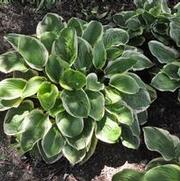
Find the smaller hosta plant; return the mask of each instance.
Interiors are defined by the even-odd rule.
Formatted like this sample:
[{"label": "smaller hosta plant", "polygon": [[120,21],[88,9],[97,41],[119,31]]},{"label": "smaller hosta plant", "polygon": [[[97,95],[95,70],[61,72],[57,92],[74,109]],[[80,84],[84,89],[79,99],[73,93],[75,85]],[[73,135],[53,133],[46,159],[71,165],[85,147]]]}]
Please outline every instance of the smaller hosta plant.
[{"label": "smaller hosta plant", "polygon": [[134,71],[152,67],[151,61],[138,50],[134,47],[128,46],[129,36],[126,31],[118,28],[111,28],[105,29],[102,24],[96,21],[92,21],[88,23],[80,19],[74,18],[65,23],[61,17],[56,14],[48,13],[37,26],[36,35],[31,36],[16,34],[8,34],[5,38],[12,46],[14,50],[8,51],[0,56],[0,72],[9,73],[14,77],[5,79],[0,82],[0,111],[8,110],[4,122],[4,130],[7,135],[16,136],[17,146],[21,153],[25,153],[37,147],[44,160],[48,163],[52,163],[58,160],[62,155],[68,159],[71,164],[82,163],[91,157],[95,150],[98,139],[111,144],[121,140],[124,145],[130,148],[138,148],[140,141],[140,126],[146,122],[147,118],[147,109],[156,96],[155,91],[144,83],[134,72]]},{"label": "smaller hosta plant", "polygon": [[162,165],[156,166],[150,169],[148,169],[142,172],[130,169],[125,169],[121,171],[113,176],[112,181],[156,181],[160,180],[165,181],[179,181],[180,175],[180,166],[176,164],[164,164],[166,165]]},{"label": "smaller hosta plant", "polygon": [[167,46],[160,42],[153,40],[149,42],[149,49],[153,56],[155,56],[158,61],[162,64],[164,64],[162,68],[154,77],[151,82],[151,85],[157,89],[161,91],[168,91],[173,92],[179,88],[180,86],[180,61],[179,63],[180,58],[180,54],[178,50],[172,47]]}]

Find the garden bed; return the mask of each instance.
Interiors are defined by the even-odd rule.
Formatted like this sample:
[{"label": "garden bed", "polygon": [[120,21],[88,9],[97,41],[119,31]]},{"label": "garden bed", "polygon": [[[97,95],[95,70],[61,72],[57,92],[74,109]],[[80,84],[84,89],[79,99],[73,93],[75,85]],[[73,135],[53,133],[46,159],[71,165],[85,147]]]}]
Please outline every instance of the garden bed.
[{"label": "garden bed", "polygon": [[[2,128],[4,113],[0,113],[0,178],[3,178],[3,181],[8,180],[23,180],[21,181],[30,180],[70,180],[77,181],[75,180],[86,181],[92,180],[103,181],[107,181],[111,180],[112,175],[123,168],[134,168],[139,170],[143,170],[147,162],[159,155],[159,154],[148,151],[142,143],[141,147],[136,151],[125,148],[119,143],[114,145],[110,145],[103,143],[99,143],[95,153],[88,162],[81,166],[79,165],[72,167],[67,160],[63,159],[52,165],[48,165],[43,162],[40,157],[34,157],[28,154],[20,158],[15,151],[10,146],[10,139],[3,134],[3,128]],[[34,9],[28,6],[24,7],[18,4],[14,5],[4,5],[0,7],[0,53],[5,52],[9,47],[3,39],[4,34],[11,32],[26,34],[31,34],[35,33],[35,29],[37,24],[48,11],[42,10],[36,13]],[[148,111],[149,115],[147,125],[155,126],[163,128],[180,137],[180,105],[177,101],[177,93],[158,93],[158,99],[153,103]],[[131,1],[118,1],[112,2],[108,1],[107,4],[105,2],[97,1],[94,3],[84,3],[82,7],[81,7],[73,1],[73,3],[69,3],[65,1],[64,3],[57,5],[57,7],[49,11],[58,13],[59,14],[66,19],[68,19],[73,16],[79,17],[85,19],[90,18],[83,13],[83,9],[89,9],[98,5],[101,7],[100,12],[102,13],[106,10],[111,11],[112,14],[123,9],[129,9],[133,8]],[[170,1],[173,6],[178,0],[176,1]],[[0,80],[6,75],[0,74]],[[101,21],[107,22],[106,18]],[[91,15],[90,19],[94,19]]]}]

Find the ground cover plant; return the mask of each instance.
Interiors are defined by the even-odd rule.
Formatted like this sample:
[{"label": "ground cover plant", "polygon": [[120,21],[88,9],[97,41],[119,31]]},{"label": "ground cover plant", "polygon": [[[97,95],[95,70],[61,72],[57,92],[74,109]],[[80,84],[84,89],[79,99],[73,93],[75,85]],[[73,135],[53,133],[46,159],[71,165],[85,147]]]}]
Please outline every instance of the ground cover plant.
[{"label": "ground cover plant", "polygon": [[[10,75],[0,82],[0,109],[7,112],[4,122],[4,132],[12,137],[14,145],[21,154],[29,152],[39,152],[46,163],[53,163],[63,156],[67,158],[72,165],[85,162],[91,157],[95,150],[98,140],[111,144],[121,142],[126,148],[138,149],[142,142],[141,127],[143,127],[145,145],[150,150],[159,152],[163,157],[151,161],[145,172],[141,173],[127,170],[127,176],[132,173],[141,177],[152,180],[151,175],[158,175],[161,170],[172,169],[172,173],[179,172],[179,138],[172,135],[167,131],[159,127],[152,127],[151,123],[147,123],[148,115],[147,109],[156,98],[156,91],[168,91],[177,93],[180,85],[179,78],[179,3],[172,9],[168,8],[166,1],[150,1],[144,2],[134,1],[138,9],[119,13],[113,17],[114,24],[103,25],[97,21],[87,22],[77,18],[72,18],[66,22],[58,14],[48,13],[38,25],[35,34],[31,36],[13,33],[6,35],[5,39],[12,45],[12,49],[0,56],[0,71]],[[122,176],[126,178],[126,171],[116,175]],[[144,77],[142,72],[146,74],[149,78]]]}]

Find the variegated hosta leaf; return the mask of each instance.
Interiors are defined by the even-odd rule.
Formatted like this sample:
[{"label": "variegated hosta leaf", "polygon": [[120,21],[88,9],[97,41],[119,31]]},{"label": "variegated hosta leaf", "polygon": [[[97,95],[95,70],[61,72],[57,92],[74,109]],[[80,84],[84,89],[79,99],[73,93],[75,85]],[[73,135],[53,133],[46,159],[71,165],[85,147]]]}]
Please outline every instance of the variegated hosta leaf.
[{"label": "variegated hosta leaf", "polygon": [[122,45],[118,46],[116,46],[106,49],[107,54],[107,58],[110,60],[114,60],[122,55],[123,52],[125,47]]},{"label": "variegated hosta leaf", "polygon": [[51,82],[43,82],[40,87],[38,91],[37,96],[39,100],[41,105],[44,109],[48,111],[49,109],[53,108],[53,107],[55,103],[59,93],[58,89],[55,85],[50,83]]},{"label": "variegated hosta leaf", "polygon": [[90,107],[91,107],[90,109],[89,116],[95,120],[97,120],[97,121],[102,119],[104,115],[105,109],[105,101],[104,96],[101,92],[87,91],[86,92],[86,93],[89,99],[90,103]]},{"label": "variegated hosta leaf", "polygon": [[147,181],[158,181],[160,179],[166,181],[179,181],[180,175],[180,166],[178,165],[172,164],[168,164],[166,165],[158,166],[151,169],[146,172],[144,176],[144,180]]},{"label": "variegated hosta leaf", "polygon": [[39,38],[41,42],[42,42],[48,51],[50,54],[51,52],[52,46],[54,41],[56,40],[57,36],[54,32],[43,32],[45,33],[41,34]]},{"label": "variegated hosta leaf", "polygon": [[122,170],[123,171],[117,173],[114,175],[113,176],[112,181],[143,181],[143,176],[144,174],[140,172],[133,170],[129,169],[126,169]]},{"label": "variegated hosta leaf", "polygon": [[105,69],[106,74],[111,75],[119,73],[123,73],[133,68],[134,65],[136,65],[137,60],[133,59],[134,58],[124,57],[119,57],[121,58],[117,58],[116,60],[109,62],[109,63]]},{"label": "variegated hosta leaf", "polygon": [[143,128],[144,133],[144,137],[147,148],[152,151],[156,151],[160,153],[163,157],[166,160],[170,160],[174,159],[176,155],[175,152],[174,137],[167,131],[160,128],[152,127],[147,127]]},{"label": "variegated hosta leaf", "polygon": [[83,130],[84,126],[84,122],[82,118],[76,118],[72,116],[65,112],[60,112],[62,113],[58,113],[56,117],[56,123],[59,129],[64,136],[72,138],[77,136],[81,134]]},{"label": "variegated hosta leaf", "polygon": [[48,52],[44,45],[37,39],[33,37],[30,36],[17,34],[12,33],[10,34],[9,34],[5,37],[8,42],[15,48],[17,52],[21,54],[27,64],[33,69],[39,70],[39,71],[44,69],[42,68],[46,65],[48,58]]},{"label": "variegated hosta leaf", "polygon": [[94,124],[93,120],[89,119],[85,120],[84,121],[84,128],[82,132],[79,136],[70,138],[67,138],[67,140],[68,144],[72,146],[74,148],[78,150],[80,150],[84,149],[88,150],[88,147],[90,143],[91,145],[93,135],[94,133],[95,124]]},{"label": "variegated hosta leaf", "polygon": [[74,63],[77,57],[78,47],[77,35],[75,30],[68,27],[66,28],[64,28],[60,33],[60,35],[58,39],[56,40],[55,41],[52,48],[52,54],[55,55],[59,56],[61,59],[65,61],[71,65]]},{"label": "variegated hosta leaf", "polygon": [[59,154],[60,154],[61,151],[65,143],[65,141],[58,129],[55,127],[53,125],[42,139],[41,144],[42,142],[42,147],[44,151],[44,152],[48,158],[54,157],[55,156]]},{"label": "variegated hosta leaf", "polygon": [[106,48],[109,48],[113,46],[117,46],[122,44],[126,44],[129,40],[129,36],[127,32],[127,31],[124,30],[119,28],[111,28],[107,30],[106,30],[103,36],[103,38],[104,44]]},{"label": "variegated hosta leaf", "polygon": [[148,117],[148,111],[146,110],[137,114],[137,118],[140,125],[144,125],[148,120],[147,121]]},{"label": "variegated hosta leaf", "polygon": [[23,90],[26,85],[26,81],[24,79],[16,78],[9,78],[2,80],[0,83],[0,99],[3,99],[10,100],[18,98],[22,96]]},{"label": "variegated hosta leaf", "polygon": [[98,81],[97,75],[95,73],[92,73],[88,74],[86,78],[87,82],[86,85],[86,89],[93,91],[99,91],[104,89],[104,84],[99,82]]},{"label": "variegated hosta leaf", "polygon": [[85,149],[81,150],[77,150],[70,146],[71,145],[66,144],[63,148],[62,153],[63,151],[63,154],[69,162],[73,165],[77,164],[77,163],[81,162],[81,160],[85,157],[86,153],[86,150]]},{"label": "variegated hosta leaf", "polygon": [[29,113],[25,118],[23,122],[23,129],[25,130],[20,136],[20,140],[21,148],[23,152],[26,152],[32,149],[36,142],[37,143],[43,137],[50,128],[51,127],[51,123],[47,115],[45,115],[42,111],[35,109]]},{"label": "variegated hosta leaf", "polygon": [[32,101],[26,100],[23,102],[22,102],[18,108],[13,108],[7,112],[5,117],[4,120],[4,132],[8,135],[13,135],[18,134],[24,131],[22,125],[22,123],[24,119],[29,113],[33,108],[34,106]]},{"label": "variegated hosta leaf", "polygon": [[22,97],[24,98],[29,97],[37,93],[42,83],[46,80],[45,77],[37,76],[35,76],[33,77],[27,81],[27,82],[23,90]]},{"label": "variegated hosta leaf", "polygon": [[180,81],[170,79],[165,73],[161,72],[160,72],[152,79],[151,84],[152,86],[161,91],[169,91],[173,92],[178,88],[180,87]]},{"label": "variegated hosta leaf", "polygon": [[8,100],[4,99],[0,99],[0,111],[4,111],[12,108],[17,108],[20,104],[22,102],[22,98],[16,98],[14,99]]},{"label": "variegated hosta leaf", "polygon": [[111,143],[116,143],[118,141],[121,134],[121,126],[120,128],[116,121],[113,117],[114,116],[112,116],[108,114],[107,113],[104,117],[104,118],[97,122],[96,135],[97,138],[102,141],[108,143],[113,144]]},{"label": "variegated hosta leaf", "polygon": [[139,29],[141,27],[141,23],[139,19],[138,20],[138,16],[132,16],[134,17],[130,17],[126,22],[126,25],[129,31],[130,30],[135,31]]},{"label": "variegated hosta leaf", "polygon": [[128,94],[134,94],[138,92],[140,88],[135,79],[130,76],[127,74],[115,74],[117,75],[113,75],[110,79],[110,84],[109,82],[110,86],[111,86],[121,92]]},{"label": "variegated hosta leaf", "polygon": [[39,152],[43,160],[48,164],[52,164],[59,160],[63,155],[61,154],[63,153],[60,153],[56,155],[51,157],[47,157],[47,156],[44,151],[42,147],[42,144],[40,140],[37,144]]},{"label": "variegated hosta leaf", "polygon": [[162,72],[166,74],[170,79],[176,80],[180,80],[180,76],[178,72],[179,72],[180,68],[180,63],[178,62],[175,62],[168,64],[163,67]]},{"label": "variegated hosta leaf", "polygon": [[10,51],[0,55],[0,72],[7,73],[14,72],[12,71],[17,71],[26,72],[28,70],[24,62],[24,60],[18,53],[13,51]]},{"label": "variegated hosta leaf", "polygon": [[41,35],[42,34],[45,32],[52,32],[57,33],[61,31],[62,28],[63,30],[64,24],[62,21],[63,20],[62,17],[61,17],[58,15],[54,13],[48,13],[48,14],[44,16],[43,20],[39,22],[36,29],[36,33],[39,38]]},{"label": "variegated hosta leaf", "polygon": [[55,103],[53,107],[48,111],[49,115],[55,118],[58,113],[65,111],[64,106],[63,108],[62,100],[59,98],[57,98]]},{"label": "variegated hosta leaf", "polygon": [[125,124],[131,126],[134,120],[133,113],[133,111],[127,106],[122,102],[120,100],[119,102],[112,104],[106,106],[107,110],[108,111],[115,116],[116,116],[117,119],[119,123]]},{"label": "variegated hosta leaf", "polygon": [[78,36],[82,36],[83,30],[83,26],[80,20],[80,19],[73,17],[68,21],[68,22],[67,26],[75,29],[76,31]]},{"label": "variegated hosta leaf", "polygon": [[61,77],[65,69],[69,68],[69,64],[61,59],[60,57],[54,55],[50,55],[47,63],[45,68],[45,72],[48,77],[51,81],[55,83],[59,83]]},{"label": "variegated hosta leaf", "polygon": [[179,56],[177,51],[176,50],[171,48],[167,46],[166,46],[160,42],[153,40],[148,43],[149,47],[150,50],[153,55],[157,58],[160,63],[169,63],[175,61],[178,57]]},{"label": "variegated hosta leaf", "polygon": [[133,66],[133,70],[141,70],[152,67],[153,65],[153,64],[146,56],[139,52],[130,50],[128,50],[124,52],[122,56],[124,57],[128,57],[127,58],[135,60],[136,62]]},{"label": "variegated hosta leaf", "polygon": [[86,85],[86,78],[84,74],[78,71],[71,69],[69,69],[65,71],[62,76],[60,80],[60,84],[64,89],[71,90],[76,89],[78,90],[82,88]]},{"label": "variegated hosta leaf", "polygon": [[63,105],[66,111],[71,115],[78,118],[87,117],[88,117],[90,110],[90,103],[86,93],[82,90],[77,90],[71,91],[63,90],[62,95],[61,93],[61,97],[63,104]]},{"label": "variegated hosta leaf", "polygon": [[95,44],[93,50],[93,65],[98,69],[102,69],[106,62],[107,56],[106,50],[104,46],[103,40],[101,39],[99,39]]},{"label": "variegated hosta leaf", "polygon": [[78,55],[76,60],[74,64],[77,69],[84,69],[89,70],[92,66],[92,61],[93,57],[92,52],[92,48],[91,46],[85,39],[78,37]]},{"label": "variegated hosta leaf", "polygon": [[170,24],[170,34],[171,38],[175,41],[178,47],[180,47],[180,23],[176,22],[177,21],[172,21]]},{"label": "variegated hosta leaf", "polygon": [[103,28],[102,24],[97,21],[91,21],[87,26],[86,30],[85,28],[83,35],[81,36],[86,40],[93,46],[95,45],[98,40],[102,38],[103,34]]}]

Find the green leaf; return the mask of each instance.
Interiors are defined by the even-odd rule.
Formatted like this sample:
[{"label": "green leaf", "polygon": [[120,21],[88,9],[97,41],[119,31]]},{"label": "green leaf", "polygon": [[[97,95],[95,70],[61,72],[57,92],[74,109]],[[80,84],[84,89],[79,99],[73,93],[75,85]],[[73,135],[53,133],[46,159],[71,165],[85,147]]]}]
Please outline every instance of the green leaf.
[{"label": "green leaf", "polygon": [[5,117],[4,120],[4,132],[8,135],[13,135],[21,133],[24,131],[22,125],[24,119],[29,113],[33,108],[34,106],[32,101],[27,100],[23,102],[22,102],[18,108],[13,108],[7,112]]},{"label": "green leaf", "polygon": [[22,57],[18,54],[16,53],[18,52],[10,51],[0,55],[0,72],[7,73],[14,72],[12,71],[17,71],[26,72],[28,70],[24,63],[24,61]]},{"label": "green leaf", "polygon": [[78,55],[76,60],[74,64],[76,65],[74,66],[78,69],[84,69],[89,70],[91,68],[92,64],[93,55],[92,54],[92,48],[90,44],[85,40],[79,37],[78,38]]},{"label": "green leaf", "polygon": [[52,46],[54,41],[56,40],[57,36],[55,33],[51,32],[43,32],[45,33],[41,34],[39,38],[40,40],[44,45],[48,51],[50,54],[51,52]]},{"label": "green leaf", "polygon": [[105,109],[105,101],[104,96],[101,92],[87,91],[86,92],[86,93],[88,97],[90,102],[90,106],[91,108],[89,114],[89,116],[95,120],[97,120],[97,121],[102,119],[104,115]]},{"label": "green leaf", "polygon": [[118,141],[121,134],[121,128],[119,126],[110,115],[105,115],[104,118],[97,122],[96,137],[100,140],[104,142],[112,144],[112,143],[116,143]]},{"label": "green leaf", "polygon": [[137,118],[140,125],[144,125],[148,120],[148,111],[146,110],[137,114]]},{"label": "green leaf", "polygon": [[117,46],[122,44],[126,44],[129,40],[129,36],[127,32],[127,31],[124,30],[119,28],[110,28],[104,33],[103,38],[104,44],[106,48],[109,48],[113,46]]},{"label": "green leaf", "polygon": [[94,46],[93,51],[93,65],[98,69],[102,69],[106,62],[107,56],[106,49],[105,49],[103,41],[101,39],[97,41]]},{"label": "green leaf", "polygon": [[80,19],[73,17],[68,21],[68,22],[67,26],[71,28],[74,28],[76,31],[78,36],[82,36],[83,31],[83,27],[80,21]]},{"label": "green leaf", "polygon": [[55,85],[50,83],[51,82],[43,82],[40,87],[38,91],[37,96],[39,100],[42,107],[47,111],[52,108],[53,108],[53,107],[55,103],[59,93],[58,89]]},{"label": "green leaf", "polygon": [[176,60],[177,57],[178,59],[178,53],[173,49],[167,46],[166,46],[160,42],[153,40],[148,43],[150,51],[151,51],[152,55],[156,57],[160,63],[168,63],[172,62]]},{"label": "green leaf", "polygon": [[158,166],[154,168],[151,169],[145,173],[144,178],[145,181],[158,181],[160,179],[163,181],[179,181],[180,175],[180,166],[171,164],[167,164],[167,165]]},{"label": "green leaf", "polygon": [[169,78],[175,80],[179,80],[180,78],[179,74],[178,73],[180,67],[180,63],[178,62],[175,62],[168,64],[163,67],[162,72],[166,74]]},{"label": "green leaf", "polygon": [[134,16],[130,18],[126,21],[126,23],[128,30],[136,31],[137,30],[142,26],[140,20],[139,21],[138,16]]},{"label": "green leaf", "polygon": [[65,89],[70,90],[76,89],[78,90],[82,88],[86,85],[86,78],[84,74],[78,71],[71,69],[69,69],[65,71],[62,76],[60,81],[60,85]]},{"label": "green leaf", "polygon": [[172,21],[170,24],[170,34],[171,38],[175,41],[178,47],[180,47],[180,24],[177,23],[179,22]]},{"label": "green leaf", "polygon": [[23,90],[26,84],[26,81],[24,79],[16,78],[9,78],[2,80],[0,83],[0,99],[4,99],[9,100],[18,98],[22,96]]},{"label": "green leaf", "polygon": [[106,49],[107,54],[107,58],[111,60],[115,60],[117,58],[121,56],[124,50],[124,46],[122,45],[118,46],[116,46]]},{"label": "green leaf", "polygon": [[97,21],[91,21],[87,26],[87,28],[85,29],[82,37],[86,40],[93,46],[95,45],[98,40],[102,38],[103,32],[103,27],[101,23]]},{"label": "green leaf", "polygon": [[115,116],[116,116],[117,119],[119,123],[125,124],[130,126],[134,122],[133,111],[127,106],[122,102],[120,100],[119,102],[112,104],[106,106],[107,110],[108,111]]},{"label": "green leaf", "polygon": [[138,92],[136,94],[132,94],[130,95],[121,93],[121,96],[122,98],[127,104],[129,106],[134,110],[139,111],[137,112],[141,112],[145,110],[149,107],[151,103],[151,99],[149,93],[148,94],[147,90],[140,88]]},{"label": "green leaf", "polygon": [[74,165],[78,163],[85,157],[86,151],[84,150],[77,150],[70,146],[71,145],[66,144],[63,149],[63,154],[68,160],[72,165]]},{"label": "green leaf", "polygon": [[17,52],[19,52],[24,59],[27,64],[32,68],[41,71],[39,70],[43,70],[43,68],[46,64],[48,59],[48,52],[44,45],[37,39],[33,37],[25,35],[15,34],[16,33],[12,33],[10,34],[9,34],[5,37],[8,42],[12,45]]},{"label": "green leaf", "polygon": [[110,84],[109,82],[110,86],[111,86],[118,90],[118,91],[128,94],[134,94],[138,92],[140,88],[135,79],[130,76],[127,74],[115,74],[117,75],[113,75],[110,79]]},{"label": "green leaf", "polygon": [[50,55],[47,63],[45,68],[45,72],[48,77],[51,81],[55,83],[59,83],[61,77],[63,73],[66,68],[69,68],[69,64],[68,63],[64,61],[60,58],[59,57],[54,55]]},{"label": "green leaf", "polygon": [[29,97],[36,94],[38,91],[42,83],[46,80],[45,77],[35,76],[33,77],[27,81],[26,85],[23,90],[22,97],[24,98]]},{"label": "green leaf", "polygon": [[84,123],[84,128],[82,132],[79,136],[71,138],[68,138],[67,140],[68,144],[72,146],[74,148],[78,150],[81,150],[86,148],[87,150],[88,145],[91,144],[94,131],[95,124],[94,124],[93,120],[89,119],[87,120],[85,120]]},{"label": "green leaf", "polygon": [[88,117],[90,110],[90,103],[88,98],[86,94],[83,90],[79,90],[69,91],[63,90],[62,95],[61,93],[61,97],[63,104],[63,105],[66,111],[71,115],[78,118],[87,117]]},{"label": "green leaf", "polygon": [[44,150],[44,152],[48,158],[50,158],[57,155],[61,152],[63,147],[65,143],[64,139],[56,127],[51,127],[44,137],[43,137],[41,142],[43,150]]},{"label": "green leaf", "polygon": [[48,164],[52,164],[59,160],[62,156],[62,154],[58,154],[52,157],[47,157],[47,156],[44,151],[42,147],[42,144],[40,140],[37,144],[38,149],[41,156],[44,161]]},{"label": "green leaf", "polygon": [[143,129],[145,142],[148,149],[152,151],[156,151],[160,153],[166,161],[167,160],[172,160],[175,156],[175,149],[174,145],[173,140],[169,132],[165,130],[159,128],[153,127],[144,127]]},{"label": "green leaf", "polygon": [[123,54],[122,56],[124,57],[128,57],[128,58],[133,60],[137,62],[133,65],[133,70],[136,71],[143,70],[147,68],[149,68],[153,66],[153,64],[146,56],[139,52],[131,50],[126,50]]},{"label": "green leaf", "polygon": [[119,73],[123,73],[131,69],[132,69],[132,68],[136,63],[138,61],[132,58],[126,57],[119,57],[121,58],[117,58],[116,60],[109,62],[106,68],[105,69],[106,74],[111,75]]},{"label": "green leaf", "polygon": [[42,34],[45,32],[50,32],[59,33],[64,26],[64,22],[63,24],[62,19],[63,21],[62,17],[61,17],[57,14],[53,13],[50,13],[46,14],[42,20],[42,21],[39,22],[36,29],[36,33],[39,38],[41,35]]},{"label": "green leaf", "polygon": [[0,111],[4,111],[13,108],[11,107],[16,108],[20,105],[21,101],[22,103],[22,98],[15,98],[17,99],[5,100],[7,99],[3,100],[5,99],[0,99]]},{"label": "green leaf", "polygon": [[87,80],[86,89],[93,91],[99,91],[104,89],[104,84],[99,82],[98,81],[97,75],[95,73],[91,73],[89,74],[88,74],[86,78]]},{"label": "green leaf", "polygon": [[180,87],[180,81],[172,80],[164,73],[162,72],[160,72],[152,79],[151,84],[152,86],[161,91],[168,91],[173,92],[178,88]]},{"label": "green leaf", "polygon": [[51,125],[51,124],[47,115],[43,114],[43,112],[39,110],[36,109],[32,111],[28,114],[24,120],[24,130],[25,130],[20,137],[20,141],[21,147],[24,152],[26,152],[32,149],[35,144],[36,143],[42,138],[49,129]]},{"label": "green leaf", "polygon": [[60,36],[59,37],[54,43],[52,49],[52,54],[55,55],[59,56],[61,59],[65,61],[71,65],[74,63],[77,57],[78,50],[78,46],[77,35],[75,30],[68,27],[66,28],[65,28],[60,32]]},{"label": "green leaf", "polygon": [[83,130],[84,126],[84,122],[82,118],[76,118],[72,116],[65,112],[60,112],[62,113],[58,113],[56,117],[56,123],[59,129],[64,136],[72,138],[77,136],[80,135]]},{"label": "green leaf", "polygon": [[129,169],[125,169],[117,173],[113,176],[112,181],[143,181],[143,176],[144,174],[140,172],[133,170]]}]

